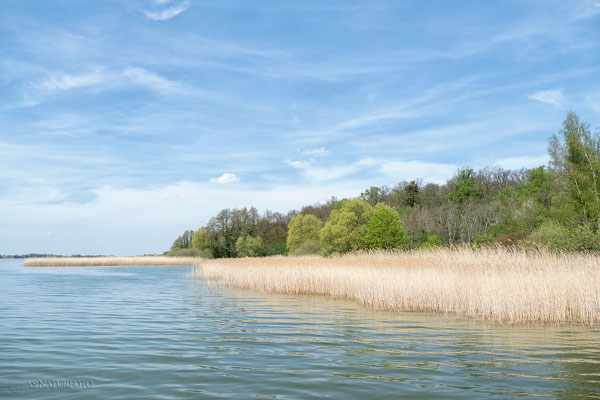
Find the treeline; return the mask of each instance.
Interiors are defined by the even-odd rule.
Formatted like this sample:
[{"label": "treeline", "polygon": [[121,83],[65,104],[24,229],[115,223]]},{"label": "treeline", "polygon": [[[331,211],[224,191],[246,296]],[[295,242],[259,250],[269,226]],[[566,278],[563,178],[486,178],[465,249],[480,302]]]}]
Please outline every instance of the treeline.
[{"label": "treeline", "polygon": [[196,231],[189,230],[175,240],[168,254],[210,257],[232,257],[315,254],[329,255],[364,249],[409,249],[468,243],[476,245],[493,244],[529,247],[543,247],[556,251],[600,251],[600,141],[598,133],[592,133],[588,124],[584,123],[573,113],[568,113],[560,131],[551,137],[548,148],[550,159],[549,165],[515,171],[495,167],[475,171],[469,168],[461,169],[443,185],[418,181],[402,182],[393,187],[371,187],[353,199],[338,200],[334,197],[322,204],[311,205],[285,214],[267,211],[261,216],[255,208],[225,209]]}]

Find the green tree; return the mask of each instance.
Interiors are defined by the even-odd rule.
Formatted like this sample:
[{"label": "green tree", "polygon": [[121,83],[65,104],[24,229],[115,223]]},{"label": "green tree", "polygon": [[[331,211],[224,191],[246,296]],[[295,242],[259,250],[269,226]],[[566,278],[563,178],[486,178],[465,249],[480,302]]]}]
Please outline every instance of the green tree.
[{"label": "green tree", "polygon": [[262,256],[261,252],[263,245],[262,238],[258,237],[247,236],[245,237],[241,236],[237,239],[235,247],[238,257],[253,257]]},{"label": "green tree", "polygon": [[418,183],[413,180],[406,185],[403,190],[403,202],[405,206],[412,207],[420,203],[420,189]]},{"label": "green tree", "polygon": [[360,194],[359,199],[368,202],[373,208],[377,204],[384,201],[388,191],[385,187],[383,188],[378,187],[372,186]]},{"label": "green tree", "polygon": [[192,248],[199,250],[203,250],[211,248],[213,244],[214,240],[212,235],[210,231],[207,227],[200,227],[194,234],[192,240]]},{"label": "green tree", "polygon": [[372,208],[367,202],[357,199],[353,199],[348,201],[344,201],[337,205],[331,213],[330,219],[321,230],[320,235],[321,248],[324,255],[339,254],[364,248],[364,243],[363,239],[366,231],[366,227],[372,213]]},{"label": "green tree", "polygon": [[461,205],[468,200],[479,200],[482,196],[482,191],[477,183],[475,171],[469,168],[470,169],[465,169],[459,170],[455,178],[452,186],[452,190],[448,195],[448,199],[453,202]]},{"label": "green tree", "polygon": [[600,230],[600,140],[597,134],[592,136],[588,125],[580,121],[577,115],[570,111],[563,123],[563,127],[558,135],[553,135],[549,145],[549,151],[551,158],[551,164],[560,182],[560,186],[564,188],[567,201],[583,224],[592,223],[595,231]]},{"label": "green tree", "polygon": [[266,256],[280,254],[286,254],[287,222],[287,218],[283,215],[279,213],[273,213],[267,210],[263,218],[262,218],[256,223],[255,234],[263,239],[263,251]]},{"label": "green tree", "polygon": [[292,252],[301,246],[305,242],[312,240],[319,240],[319,233],[324,224],[316,217],[310,214],[305,215],[298,215],[292,218],[288,225],[287,248]]},{"label": "green tree", "polygon": [[366,232],[364,238],[364,247],[368,249],[390,249],[405,248],[407,244],[407,234],[404,226],[397,211],[386,205],[380,203],[375,208],[370,218],[366,228]]}]

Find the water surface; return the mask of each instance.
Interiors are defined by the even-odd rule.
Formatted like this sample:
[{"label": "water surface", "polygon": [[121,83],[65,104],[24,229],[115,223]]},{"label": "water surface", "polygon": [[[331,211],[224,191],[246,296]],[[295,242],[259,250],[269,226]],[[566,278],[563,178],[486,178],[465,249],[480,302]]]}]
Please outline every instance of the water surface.
[{"label": "water surface", "polygon": [[324,298],[269,295],[220,288],[190,277],[191,266],[137,267],[22,267],[19,260],[0,260],[0,398],[64,399],[201,398],[266,398],[285,399],[308,398],[362,399],[429,398],[512,398],[520,395],[559,398],[600,398],[600,331],[577,327],[498,327],[482,322],[420,314],[373,312],[355,303]]}]

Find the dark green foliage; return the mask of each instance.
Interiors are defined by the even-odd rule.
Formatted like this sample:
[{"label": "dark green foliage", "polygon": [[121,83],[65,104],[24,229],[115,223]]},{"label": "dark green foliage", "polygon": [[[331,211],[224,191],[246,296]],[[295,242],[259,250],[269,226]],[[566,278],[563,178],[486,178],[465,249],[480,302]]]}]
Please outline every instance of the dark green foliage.
[{"label": "dark green foliage", "polygon": [[457,204],[462,204],[469,200],[477,201],[482,198],[483,193],[482,188],[477,184],[476,175],[473,169],[464,169],[458,171],[457,175],[454,179],[452,186],[452,190],[448,195],[448,199]]},{"label": "dark green foliage", "polygon": [[258,222],[255,229],[255,234],[263,239],[263,254],[267,256],[282,254],[286,254],[287,250],[286,247],[288,218],[282,214],[278,213],[274,213],[267,211],[263,217]]}]

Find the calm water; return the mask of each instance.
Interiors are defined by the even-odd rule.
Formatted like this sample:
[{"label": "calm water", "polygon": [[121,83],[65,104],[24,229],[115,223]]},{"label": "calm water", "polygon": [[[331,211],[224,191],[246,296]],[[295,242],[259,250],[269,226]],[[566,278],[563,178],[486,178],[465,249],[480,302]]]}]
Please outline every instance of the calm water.
[{"label": "calm water", "polygon": [[70,399],[199,398],[324,398],[347,399],[427,398],[508,398],[516,396],[536,396],[558,398],[600,398],[600,332],[579,328],[497,328],[484,323],[426,315],[375,313],[352,303],[323,298],[264,295],[215,287],[189,277],[190,267],[140,267],[22,268],[17,260],[0,261],[0,398]]}]

